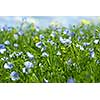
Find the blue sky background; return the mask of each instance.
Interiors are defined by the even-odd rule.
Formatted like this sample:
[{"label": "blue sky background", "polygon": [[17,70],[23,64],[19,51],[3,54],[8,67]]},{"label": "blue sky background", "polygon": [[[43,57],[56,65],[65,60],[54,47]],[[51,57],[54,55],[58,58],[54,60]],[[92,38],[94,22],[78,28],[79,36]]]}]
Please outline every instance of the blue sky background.
[{"label": "blue sky background", "polygon": [[[51,23],[49,22],[56,21],[61,23],[65,26],[68,26],[70,24],[76,24],[80,22],[82,18],[83,19],[94,20],[96,22],[98,22],[98,18],[100,17],[94,16],[33,16],[35,17],[31,17],[36,23],[38,25],[41,27],[46,27]],[[29,16],[19,16],[21,17],[17,16],[0,16],[0,25],[5,25],[5,24],[9,26],[15,26],[20,24],[22,18],[29,18]]]}]

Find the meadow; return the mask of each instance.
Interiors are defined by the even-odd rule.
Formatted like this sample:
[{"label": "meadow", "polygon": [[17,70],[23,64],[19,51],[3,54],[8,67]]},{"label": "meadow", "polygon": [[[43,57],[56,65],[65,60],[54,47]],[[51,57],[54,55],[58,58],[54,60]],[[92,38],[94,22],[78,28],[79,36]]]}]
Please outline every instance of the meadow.
[{"label": "meadow", "polygon": [[38,27],[34,27],[34,25],[33,24],[29,25],[26,29],[19,29],[12,27],[5,26],[0,28],[0,83],[96,83],[100,82],[100,24],[92,24],[94,23],[88,24],[81,24],[83,23],[75,25],[70,25],[70,27],[60,26],[49,26],[48,28],[42,29]]}]

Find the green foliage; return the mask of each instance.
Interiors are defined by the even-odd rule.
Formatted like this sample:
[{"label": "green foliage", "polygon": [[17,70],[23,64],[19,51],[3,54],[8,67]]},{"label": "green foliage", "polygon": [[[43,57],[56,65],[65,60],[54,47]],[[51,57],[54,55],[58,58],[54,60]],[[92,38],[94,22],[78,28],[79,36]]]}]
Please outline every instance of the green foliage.
[{"label": "green foliage", "polygon": [[[7,57],[8,57],[8,60],[4,60],[0,59],[0,82],[3,83],[11,82],[11,83],[15,82],[16,83],[43,83],[45,79],[50,83],[66,83],[69,78],[72,77],[76,80],[77,83],[83,83],[88,82],[86,83],[100,82],[100,77],[99,79],[100,74],[100,25],[95,25],[91,24],[92,25],[79,25],[72,27],[66,29],[70,31],[70,33],[75,33],[73,37],[72,35],[71,38],[72,43],[67,45],[66,44],[62,44],[60,40],[59,41],[59,37],[62,37],[68,39],[69,37],[68,35],[63,33],[66,28],[67,27],[62,27],[59,32],[58,29],[54,30],[50,27],[49,28],[41,29],[38,32],[31,24],[25,32],[24,30],[24,35],[18,35],[18,39],[17,40],[14,38],[14,34],[18,34],[18,30],[14,28],[13,27],[11,31],[0,31],[0,44],[4,44],[5,40],[9,40],[10,44],[11,45],[6,45],[6,51],[2,54],[0,54],[0,58]],[[25,61],[29,61],[33,63],[34,67],[29,70],[31,71],[27,74],[23,73],[22,70],[25,66],[24,63]],[[40,48],[36,47],[36,43],[41,41],[43,43],[41,47],[45,46],[47,50],[43,50],[49,55],[48,57],[43,57],[42,55],[43,51],[42,52]],[[19,80],[14,81],[10,79],[10,74],[13,70],[19,73]],[[11,69],[6,69],[5,70],[4,65],[7,61],[13,63],[14,67]],[[10,55],[14,52],[23,52],[21,56],[10,57]],[[90,57],[90,53],[89,49],[94,49],[95,55],[94,59]],[[30,60],[26,53],[26,52],[30,52],[35,57],[31,60]],[[57,43],[54,45],[50,44],[47,39],[51,39],[54,43]],[[89,46],[83,46],[84,41],[85,42],[91,43],[90,44]],[[80,47],[76,47],[77,44],[82,46],[85,50],[81,50]],[[41,40],[39,37],[41,33],[44,37],[45,38]],[[94,43],[94,39],[95,40],[98,39],[99,43],[97,44]],[[57,36],[53,37],[51,35],[53,31],[56,35]],[[14,43],[16,43],[20,46],[16,47],[14,47]],[[57,55],[58,50],[61,54],[62,55]],[[77,40],[80,36],[81,40]],[[71,60],[70,64],[67,62]],[[80,34],[82,30],[83,34]]]}]

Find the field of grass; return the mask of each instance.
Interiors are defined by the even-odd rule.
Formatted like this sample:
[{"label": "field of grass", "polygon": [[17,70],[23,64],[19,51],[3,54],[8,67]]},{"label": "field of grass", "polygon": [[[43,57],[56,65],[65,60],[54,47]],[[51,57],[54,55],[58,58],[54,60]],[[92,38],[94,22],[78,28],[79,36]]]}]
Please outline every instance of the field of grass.
[{"label": "field of grass", "polygon": [[58,28],[56,27],[50,27],[43,29],[39,29],[38,27],[34,28],[31,24],[27,29],[23,30],[19,30],[15,28],[11,27],[5,27],[1,28],[0,33],[0,82],[3,83],[75,83],[96,83],[100,82],[100,24],[94,25],[93,23],[91,24],[84,25],[84,24],[73,25],[68,28],[62,26]]}]

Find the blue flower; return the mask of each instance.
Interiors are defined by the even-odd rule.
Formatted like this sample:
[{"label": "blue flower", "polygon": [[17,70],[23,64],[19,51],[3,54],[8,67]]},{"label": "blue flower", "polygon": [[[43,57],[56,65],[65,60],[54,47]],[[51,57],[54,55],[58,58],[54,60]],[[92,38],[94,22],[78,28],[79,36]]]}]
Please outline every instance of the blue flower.
[{"label": "blue flower", "polygon": [[84,41],[83,46],[89,46],[91,44],[86,42],[85,42]]},{"label": "blue flower", "polygon": [[71,32],[70,35],[72,37],[76,34],[73,32]]},{"label": "blue flower", "polygon": [[72,77],[68,79],[67,82],[68,83],[75,83],[75,81]]},{"label": "blue flower", "polygon": [[5,45],[4,44],[0,44],[0,49],[5,49]]},{"label": "blue flower", "polygon": [[38,33],[40,29],[37,25],[35,28]]},{"label": "blue flower", "polygon": [[50,38],[46,41],[50,43],[52,40]]},{"label": "blue flower", "polygon": [[63,44],[71,44],[72,43],[71,39],[65,39],[64,37],[64,40],[61,36],[60,38],[60,42]]},{"label": "blue flower", "polygon": [[9,33],[12,29],[12,27],[8,27],[8,28]]},{"label": "blue flower", "polygon": [[26,68],[30,68],[34,67],[33,63],[32,63],[28,61],[27,61],[25,62],[24,63],[24,64]]},{"label": "blue flower", "polygon": [[52,45],[53,45],[57,44],[54,42],[50,39],[49,39],[46,41]]},{"label": "blue flower", "polygon": [[31,60],[35,57],[29,52],[26,53],[30,60]]},{"label": "blue flower", "polygon": [[11,72],[10,76],[13,81],[19,80],[19,78],[20,78],[18,73],[14,71],[12,72]]},{"label": "blue flower", "polygon": [[8,40],[3,43],[6,45],[10,45],[10,42]]},{"label": "blue flower", "polygon": [[90,57],[93,58],[94,58],[95,54],[93,50],[91,51],[90,52]]},{"label": "blue flower", "polygon": [[81,41],[82,39],[82,37],[78,36],[78,41]]},{"label": "blue flower", "polygon": [[5,45],[4,44],[0,44],[0,53],[3,54],[6,50]]},{"label": "blue flower", "polygon": [[23,31],[19,31],[18,33],[20,36],[24,35],[24,32]]},{"label": "blue flower", "polygon": [[69,35],[70,31],[68,30],[64,30],[64,32],[62,33]]},{"label": "blue flower", "polygon": [[52,32],[51,35],[53,38],[57,35],[56,34],[55,32]]},{"label": "blue flower", "polygon": [[37,44],[36,42],[36,47],[41,48],[42,44],[42,42],[38,42]]},{"label": "blue flower", "polygon": [[1,31],[5,31],[9,29],[8,28],[6,24],[5,26],[3,26],[1,27]]},{"label": "blue flower", "polygon": [[44,37],[45,36],[41,35],[39,36],[40,40],[44,39]]},{"label": "blue flower", "polygon": [[13,64],[10,62],[6,63],[4,65],[5,70],[6,69],[12,69],[13,68]]},{"label": "blue flower", "polygon": [[80,30],[80,34],[82,34],[83,36],[84,32]]},{"label": "blue flower", "polygon": [[64,32],[63,33],[69,36],[74,36],[76,34],[73,32],[68,31],[70,30],[64,30]]}]

